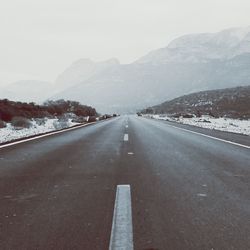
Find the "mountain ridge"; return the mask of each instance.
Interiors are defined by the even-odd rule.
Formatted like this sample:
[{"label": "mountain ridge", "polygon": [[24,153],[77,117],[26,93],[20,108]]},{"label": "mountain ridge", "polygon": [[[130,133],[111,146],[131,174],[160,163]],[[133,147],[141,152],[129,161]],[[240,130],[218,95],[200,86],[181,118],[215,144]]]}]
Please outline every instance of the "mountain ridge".
[{"label": "mountain ridge", "polygon": [[45,99],[59,99],[63,98],[76,100],[96,107],[99,112],[116,112],[123,113],[134,112],[148,106],[152,106],[160,102],[174,98],[181,95],[197,91],[246,85],[250,85],[250,26],[243,28],[234,28],[215,33],[206,33],[190,35],[186,35],[173,40],[167,47],[157,50],[151,52],[147,55],[130,64],[120,64],[117,59],[112,59],[101,62],[94,62],[89,59],[81,59],[74,62],[58,76],[52,88],[49,90]]},{"label": "mountain ridge", "polygon": [[250,119],[250,85],[246,86],[241,86],[233,88],[218,89],[205,91],[202,91],[181,96],[152,107],[143,110],[142,113],[166,114],[170,115],[179,116],[194,116],[209,115],[217,117],[224,117],[242,119]]},{"label": "mountain ridge", "polygon": [[[233,28],[214,33],[188,34],[177,38],[170,42],[166,47],[155,50],[150,52],[145,56],[136,61],[138,63],[146,63],[179,62],[183,61],[188,62],[205,62],[212,59],[229,59],[240,54],[250,52],[250,26],[243,28]],[[239,47],[242,48],[243,43],[248,43],[244,51],[239,50]]]}]

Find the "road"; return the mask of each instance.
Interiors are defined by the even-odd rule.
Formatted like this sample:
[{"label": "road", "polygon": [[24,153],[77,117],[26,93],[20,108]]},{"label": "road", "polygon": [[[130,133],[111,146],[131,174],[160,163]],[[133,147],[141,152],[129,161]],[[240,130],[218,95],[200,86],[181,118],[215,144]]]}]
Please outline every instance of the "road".
[{"label": "road", "polygon": [[[179,129],[181,125],[132,116],[123,116],[78,129],[0,149],[0,243],[1,249],[16,249],[20,250],[47,249],[75,249],[100,250],[109,248],[116,189],[117,185],[129,184],[131,188],[131,195],[133,226],[134,249],[181,250],[250,249],[250,149]],[[220,132],[206,131],[210,135],[250,145],[249,137]],[[197,132],[196,128],[185,126],[186,129]],[[205,129],[198,132],[206,133]]]}]

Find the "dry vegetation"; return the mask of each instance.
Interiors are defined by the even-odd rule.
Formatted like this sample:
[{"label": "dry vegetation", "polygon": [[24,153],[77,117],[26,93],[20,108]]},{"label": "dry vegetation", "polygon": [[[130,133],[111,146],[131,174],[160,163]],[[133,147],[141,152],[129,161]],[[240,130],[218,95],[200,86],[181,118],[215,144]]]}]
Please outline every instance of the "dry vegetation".
[{"label": "dry vegetation", "polygon": [[183,116],[187,118],[191,117],[194,115],[198,116],[205,115],[210,115],[216,117],[224,117],[242,119],[250,119],[250,86],[245,86],[247,87],[242,87],[223,89],[199,92],[187,95],[182,96],[178,98],[168,101],[156,106],[148,108],[142,111],[143,113],[154,114],[170,114],[174,116]]},{"label": "dry vegetation", "polygon": [[42,105],[37,105],[34,103],[28,103],[16,102],[5,99],[0,101],[0,129],[6,126],[5,122],[11,122],[12,125],[17,128],[29,128],[31,124],[30,123],[29,119],[36,119],[40,123],[44,123],[44,117],[52,118],[56,118],[55,117],[59,118],[61,127],[67,127],[66,114],[70,113],[75,115],[75,117],[84,117],[89,116],[94,117],[98,114],[94,108],[84,105],[80,104],[79,102],[71,101],[60,100],[54,101],[48,101]]}]

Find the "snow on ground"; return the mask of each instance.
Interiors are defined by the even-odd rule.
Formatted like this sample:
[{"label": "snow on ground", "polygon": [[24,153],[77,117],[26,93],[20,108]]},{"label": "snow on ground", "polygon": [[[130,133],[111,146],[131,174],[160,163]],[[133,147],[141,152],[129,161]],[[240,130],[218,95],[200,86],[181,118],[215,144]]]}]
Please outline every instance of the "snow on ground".
[{"label": "snow on ground", "polygon": [[185,118],[179,117],[181,118],[176,118],[170,117],[166,115],[146,115],[146,116],[154,119],[165,120],[174,121],[179,123],[191,125],[209,129],[213,129],[230,132],[243,134],[248,135],[250,135],[250,120],[242,120],[226,118],[215,118],[210,116],[206,116],[190,118]]},{"label": "snow on ground", "polygon": [[26,137],[45,133],[57,130],[64,128],[71,127],[80,123],[71,122],[73,121],[70,119],[67,121],[58,121],[58,119],[50,119],[44,118],[44,122],[40,123],[33,120],[31,121],[32,125],[30,128],[26,128],[18,129],[14,128],[10,123],[7,123],[5,128],[0,128],[0,143],[2,143],[22,138]]}]

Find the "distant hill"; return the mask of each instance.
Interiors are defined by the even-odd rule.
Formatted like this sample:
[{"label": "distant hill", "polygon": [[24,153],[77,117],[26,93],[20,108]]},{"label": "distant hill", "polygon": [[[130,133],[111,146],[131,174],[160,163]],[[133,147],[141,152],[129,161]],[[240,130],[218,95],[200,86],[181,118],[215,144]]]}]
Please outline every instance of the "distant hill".
[{"label": "distant hill", "polygon": [[[9,96],[11,92],[15,92],[13,96],[15,100],[24,100],[25,96],[30,101],[39,101],[47,99],[64,99],[75,100],[96,107],[99,112],[106,113],[123,113],[134,112],[148,106],[153,106],[157,104],[177,97],[186,94],[220,88],[229,88],[239,86],[246,86],[250,84],[250,25],[249,27],[228,29],[215,33],[192,34],[183,36],[176,39],[169,43],[166,47],[153,51],[134,62],[129,64],[120,64],[117,59],[112,59],[102,62],[94,62],[89,59],[81,59],[75,62],[58,76],[54,84],[39,84],[33,83],[31,87],[29,82],[21,82],[15,85],[16,92],[12,87],[5,86]],[[4,91],[0,90],[0,98],[6,98]],[[44,86],[40,89],[39,85]]]},{"label": "distant hill", "polygon": [[180,115],[184,115],[194,114],[198,116],[208,114],[217,117],[225,117],[246,119],[250,119],[250,86],[244,86],[246,87],[241,87],[221,89],[216,90],[204,91],[182,96],[174,99],[170,101],[167,101],[159,105],[148,108],[142,111],[144,113],[165,114]]},{"label": "distant hill", "polygon": [[112,58],[108,60],[99,62],[95,62],[87,58],[83,58],[78,60],[74,62],[57,77],[55,83],[55,88],[58,92],[66,89],[76,85],[85,81],[107,69],[114,67],[120,64],[118,60],[114,58]]},{"label": "distant hill", "polygon": [[250,84],[250,27],[244,28],[234,28],[215,33],[193,34],[180,37],[172,41],[167,47],[153,51],[133,63],[124,65],[112,60],[107,63],[94,63],[89,60],[81,60],[70,67],[57,79],[57,86],[64,84],[69,87],[57,93],[53,98],[64,98],[77,100],[94,106],[102,112],[117,112],[121,113],[132,112],[147,106],[157,105],[156,104],[179,96],[185,94],[218,88],[227,88],[239,86],[245,86]]}]

